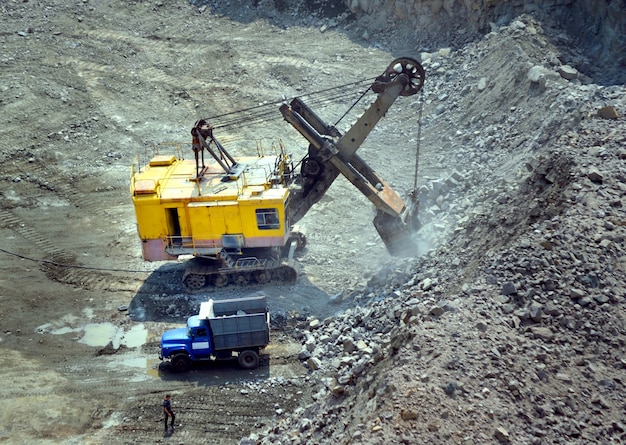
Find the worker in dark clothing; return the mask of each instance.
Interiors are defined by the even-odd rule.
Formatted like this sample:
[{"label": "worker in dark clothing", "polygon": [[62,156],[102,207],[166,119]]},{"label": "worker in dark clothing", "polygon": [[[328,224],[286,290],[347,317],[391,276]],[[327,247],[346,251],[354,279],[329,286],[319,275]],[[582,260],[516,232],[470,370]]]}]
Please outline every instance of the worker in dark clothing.
[{"label": "worker in dark clothing", "polygon": [[167,394],[164,400],[162,405],[163,405],[164,416],[165,430],[169,429],[168,428],[168,418],[171,418],[171,427],[173,431],[175,428],[174,423],[175,419],[175,415],[173,412],[171,405],[171,398],[170,394]]}]

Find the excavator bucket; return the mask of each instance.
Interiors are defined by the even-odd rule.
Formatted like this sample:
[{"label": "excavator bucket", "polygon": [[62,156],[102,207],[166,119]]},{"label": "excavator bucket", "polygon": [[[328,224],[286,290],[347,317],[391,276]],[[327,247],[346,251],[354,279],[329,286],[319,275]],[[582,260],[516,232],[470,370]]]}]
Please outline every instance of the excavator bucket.
[{"label": "excavator bucket", "polygon": [[419,207],[415,194],[411,194],[409,205],[399,216],[393,216],[381,210],[378,210],[373,222],[376,229],[390,254],[399,257],[416,257],[418,253],[417,245],[412,235],[417,232],[421,226],[417,215]]}]

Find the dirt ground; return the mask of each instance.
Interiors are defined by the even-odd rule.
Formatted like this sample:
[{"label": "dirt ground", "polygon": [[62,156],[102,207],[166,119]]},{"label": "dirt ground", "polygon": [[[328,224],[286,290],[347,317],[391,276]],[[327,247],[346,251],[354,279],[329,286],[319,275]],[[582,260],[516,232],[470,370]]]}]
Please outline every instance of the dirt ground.
[{"label": "dirt ground", "polygon": [[[179,283],[182,265],[143,263],[128,190],[130,167],[137,155],[145,159],[154,143],[188,141],[190,129],[196,119],[234,111],[380,74],[395,56],[351,39],[344,33],[297,26],[274,27],[265,20],[235,20],[192,7],[186,0],[147,1],[95,0],[12,1],[2,2],[0,111],[3,123],[0,129],[1,187],[0,231],[2,238],[0,293],[0,343],[5,407],[1,415],[0,440],[5,443],[151,443],[169,439],[178,443],[201,443],[210,435],[210,443],[232,443],[307,399],[307,371],[296,357],[301,345],[277,329],[263,367],[253,372],[243,372],[233,365],[197,369],[182,377],[160,370],[157,356],[159,335],[194,312],[207,295],[185,295]],[[343,305],[329,304],[329,298],[363,287],[385,251],[371,224],[372,206],[341,180],[329,195],[302,223],[310,239],[298,285],[266,288],[275,319],[323,317],[341,309]],[[304,154],[305,142],[281,117],[276,104],[275,115],[256,127],[243,121],[219,134],[232,147],[255,147],[255,140],[283,140],[297,156]],[[162,437],[159,405],[166,391],[171,393],[181,427],[175,438]],[[247,291],[229,290],[213,298],[228,297]],[[320,223],[329,230],[311,231]]]},{"label": "dirt ground", "polygon": [[[602,443],[623,442],[626,422],[621,396],[625,377],[624,194],[625,187],[623,54],[615,50],[624,41],[621,2],[606,3],[593,18],[564,4],[551,27],[527,16],[517,20],[510,2],[484,2],[490,14],[464,27],[462,13],[453,19],[458,28],[439,33],[439,41],[458,42],[457,48],[425,41],[402,16],[406,2],[394,3],[402,27],[378,34],[392,14],[374,14],[356,24],[349,13],[275,11],[262,5],[294,2],[253,2],[255,7],[220,1],[154,0],[10,0],[0,3],[0,163],[0,325],[0,350],[5,408],[0,415],[0,442],[53,444],[188,443],[234,444],[244,437],[263,443]],[[183,262],[143,262],[129,190],[131,164],[147,160],[156,144],[188,143],[194,121],[206,117],[219,128],[215,134],[235,155],[255,153],[258,140],[266,147],[280,139],[296,159],[306,154],[306,142],[280,116],[279,103],[299,95],[324,119],[335,124],[361,94],[351,83],[376,77],[398,56],[421,57],[427,70],[418,183],[425,195],[420,244],[426,255],[412,260],[392,260],[372,226],[373,206],[341,177],[300,223],[309,238],[296,285],[238,288],[188,295],[181,286]],[[162,331],[181,324],[208,298],[226,298],[261,291],[267,294],[273,321],[272,341],[257,371],[242,371],[230,362],[198,367],[183,375],[171,374],[156,357]],[[416,97],[399,98],[358,153],[402,195],[413,187],[420,104]],[[160,402],[170,392],[180,428],[174,435],[163,435]],[[421,2],[419,21],[429,21],[438,4],[437,30],[446,26],[447,2]],[[308,338],[320,367],[316,372],[301,363],[302,338]],[[343,131],[365,106],[361,103],[337,125]],[[345,351],[367,340],[375,352]],[[328,329],[305,332],[315,317]],[[359,0],[351,3],[372,9],[383,2]],[[339,85],[350,93],[314,94]],[[250,119],[249,109],[263,110],[263,119]],[[475,26],[484,26],[484,35],[470,39]],[[608,104],[614,116],[600,116]],[[351,316],[331,318],[349,308]]]}]

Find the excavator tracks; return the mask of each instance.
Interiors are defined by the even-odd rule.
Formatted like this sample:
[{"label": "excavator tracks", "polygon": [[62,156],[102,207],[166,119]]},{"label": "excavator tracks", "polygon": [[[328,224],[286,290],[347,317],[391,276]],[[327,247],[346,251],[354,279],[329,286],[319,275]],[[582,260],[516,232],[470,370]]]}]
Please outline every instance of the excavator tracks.
[{"label": "excavator tracks", "polygon": [[270,283],[292,284],[296,282],[299,271],[298,263],[269,259],[248,258],[247,261],[239,261],[235,267],[221,268],[218,262],[199,258],[194,258],[188,262],[183,277],[183,283],[185,290],[191,293],[200,292],[208,288],[218,289],[230,286],[237,286],[241,287],[251,284],[258,284],[262,285]]},{"label": "excavator tracks", "polygon": [[301,268],[295,259],[296,253],[302,251],[306,245],[306,234],[293,230],[291,239],[283,249],[283,254],[263,258],[241,255],[234,255],[222,250],[216,258],[208,258],[196,257],[187,262],[182,281],[186,292],[195,293],[211,288],[217,289],[229,286],[237,286],[241,287],[251,284],[265,285],[269,283],[282,284],[295,284]]}]

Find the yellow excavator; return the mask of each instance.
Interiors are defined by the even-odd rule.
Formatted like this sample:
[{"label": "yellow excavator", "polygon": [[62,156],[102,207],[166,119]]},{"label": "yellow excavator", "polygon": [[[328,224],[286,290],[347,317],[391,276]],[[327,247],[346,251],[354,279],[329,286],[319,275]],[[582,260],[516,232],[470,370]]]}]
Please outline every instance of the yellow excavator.
[{"label": "yellow excavator", "polygon": [[335,127],[324,122],[298,97],[279,106],[283,117],[309,141],[308,154],[295,164],[281,143],[272,156],[259,152],[258,156],[233,158],[214,135],[214,127],[205,119],[197,121],[191,131],[194,159],[184,159],[181,153],[169,155],[156,154],[145,167],[132,167],[130,190],[136,215],[138,233],[142,243],[143,258],[148,261],[174,260],[183,255],[190,256],[183,278],[185,289],[196,292],[208,286],[221,287],[231,284],[266,283],[271,281],[294,282],[297,277],[296,251],[304,248],[307,239],[298,229],[296,223],[320,200],[337,177],[341,173],[374,204],[377,210],[374,225],[390,253],[395,256],[414,256],[418,251],[411,235],[417,228],[417,201],[414,189],[408,204],[373,170],[356,153],[364,140],[398,97],[414,95],[422,89],[425,78],[424,68],[415,60],[407,57],[394,60],[381,76],[376,77],[370,88],[378,97],[344,135]]}]

